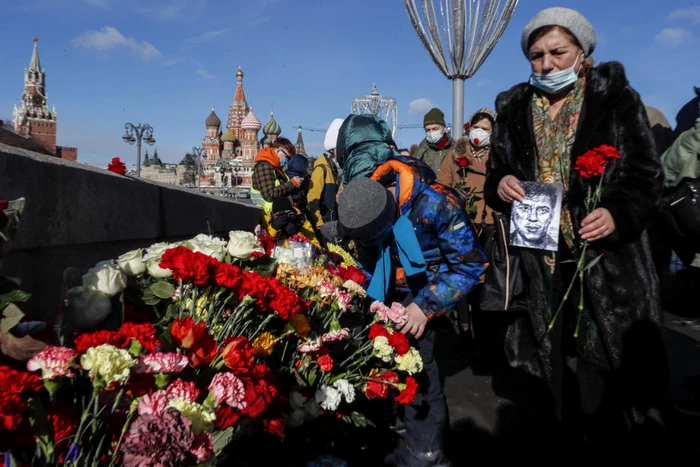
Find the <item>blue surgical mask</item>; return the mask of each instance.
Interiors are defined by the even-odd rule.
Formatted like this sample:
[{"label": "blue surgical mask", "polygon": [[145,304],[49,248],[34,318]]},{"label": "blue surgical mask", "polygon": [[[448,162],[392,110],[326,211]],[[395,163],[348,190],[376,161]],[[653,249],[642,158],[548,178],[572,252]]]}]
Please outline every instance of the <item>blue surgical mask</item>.
[{"label": "blue surgical mask", "polygon": [[444,131],[436,130],[438,131],[427,132],[426,135],[426,140],[431,143],[434,144],[440,141],[444,135]]},{"label": "blue surgical mask", "polygon": [[556,94],[576,82],[578,78],[578,74],[575,70],[578,58],[570,68],[556,72],[543,74],[541,73],[532,73],[529,82],[533,86],[548,94]]},{"label": "blue surgical mask", "polygon": [[280,161],[280,165],[281,167],[285,167],[287,165],[288,159],[286,157],[282,157]]}]

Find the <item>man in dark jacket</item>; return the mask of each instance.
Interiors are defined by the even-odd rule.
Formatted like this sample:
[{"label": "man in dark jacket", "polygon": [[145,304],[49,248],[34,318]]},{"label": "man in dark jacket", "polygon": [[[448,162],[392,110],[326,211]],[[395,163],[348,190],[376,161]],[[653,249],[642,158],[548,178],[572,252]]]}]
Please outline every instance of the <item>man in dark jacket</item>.
[{"label": "man in dark jacket", "polygon": [[444,114],[440,109],[433,108],[425,115],[423,124],[426,136],[422,141],[413,155],[414,158],[424,161],[437,175],[445,157],[452,149],[455,143],[450,135],[447,131]]},{"label": "man in dark jacket", "polygon": [[399,330],[413,338],[423,360],[424,378],[414,403],[405,407],[406,448],[391,455],[387,460],[390,464],[404,466],[429,466],[448,465],[443,450],[443,434],[447,420],[447,407],[437,365],[433,355],[435,335],[431,321],[449,311],[477,284],[484,269],[485,257],[461,200],[455,191],[434,182],[434,173],[421,161],[393,155],[385,162],[377,166],[370,178],[360,177],[351,181],[340,195],[338,214],[339,232],[359,245],[355,252],[359,262],[370,278],[368,295],[376,300],[401,302],[407,307],[408,320]]}]

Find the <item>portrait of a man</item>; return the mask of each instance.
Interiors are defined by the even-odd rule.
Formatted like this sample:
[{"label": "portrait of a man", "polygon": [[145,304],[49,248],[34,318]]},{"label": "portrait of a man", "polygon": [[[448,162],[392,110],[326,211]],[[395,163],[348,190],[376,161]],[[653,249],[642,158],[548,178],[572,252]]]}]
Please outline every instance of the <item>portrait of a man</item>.
[{"label": "portrait of a man", "polygon": [[521,202],[514,200],[512,208],[510,234],[510,245],[543,250],[554,251],[558,249],[560,215],[562,192],[561,185],[532,182],[520,182],[525,192],[525,199]]}]

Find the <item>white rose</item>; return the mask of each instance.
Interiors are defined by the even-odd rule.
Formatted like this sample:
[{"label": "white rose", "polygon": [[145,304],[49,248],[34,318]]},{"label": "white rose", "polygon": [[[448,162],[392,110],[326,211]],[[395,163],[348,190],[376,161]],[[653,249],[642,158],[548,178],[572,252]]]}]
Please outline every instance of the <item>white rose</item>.
[{"label": "white rose", "polygon": [[169,269],[164,269],[159,266],[162,259],[163,253],[167,250],[179,245],[175,243],[173,244],[164,242],[160,242],[152,245],[147,249],[143,258],[148,274],[155,278],[166,278],[172,276],[172,271]]},{"label": "white rose", "polygon": [[138,276],[145,272],[146,267],[142,259],[143,253],[143,249],[136,249],[123,254],[117,258],[116,262],[124,271],[128,276]]},{"label": "white rose", "polygon": [[90,289],[82,286],[78,286],[67,290],[68,314],[66,318],[75,328],[82,329],[94,327],[100,323],[108,316],[111,311],[111,304],[109,296],[97,290]]},{"label": "white rose", "polygon": [[226,242],[221,239],[204,234],[200,234],[186,242],[186,244],[193,252],[199,252],[212,257],[219,261],[223,261],[224,256],[226,249]]},{"label": "white rose", "polygon": [[126,281],[124,272],[111,260],[98,263],[95,267],[89,270],[82,278],[82,283],[84,287],[102,292],[110,296],[117,294],[126,288]]},{"label": "white rose", "polygon": [[260,246],[259,241],[256,235],[250,232],[240,231],[229,231],[229,241],[226,248],[231,256],[241,259],[249,259],[253,252],[257,252],[264,253],[264,250]]}]

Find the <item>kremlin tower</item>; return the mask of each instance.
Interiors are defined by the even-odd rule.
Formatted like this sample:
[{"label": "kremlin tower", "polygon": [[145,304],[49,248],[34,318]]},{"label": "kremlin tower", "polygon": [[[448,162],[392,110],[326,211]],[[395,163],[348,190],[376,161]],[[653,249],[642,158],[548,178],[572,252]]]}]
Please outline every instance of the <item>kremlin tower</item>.
[{"label": "kremlin tower", "polygon": [[282,131],[280,126],[274,118],[274,112],[271,112],[270,118],[269,120],[262,129],[265,136],[262,141],[262,145],[265,147],[268,147],[278,138]]},{"label": "kremlin tower", "polygon": [[14,107],[13,116],[14,132],[20,135],[31,138],[36,141],[51,154],[67,160],[77,161],[77,148],[56,146],[57,126],[57,115],[55,107],[49,110],[45,85],[45,72],[41,67],[38,51],[38,38],[34,37],[34,49],[30,61],[29,68],[25,70],[24,89],[21,105]]}]

